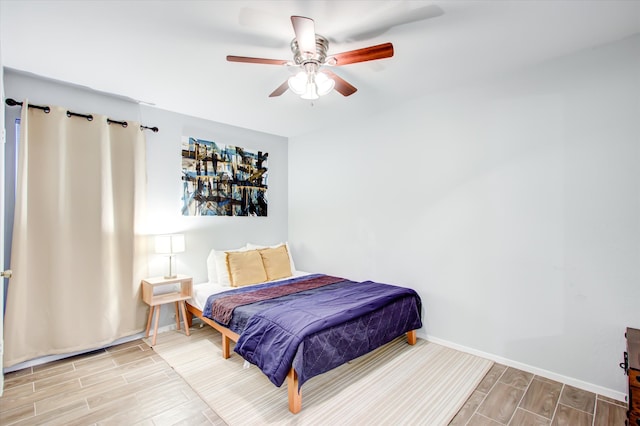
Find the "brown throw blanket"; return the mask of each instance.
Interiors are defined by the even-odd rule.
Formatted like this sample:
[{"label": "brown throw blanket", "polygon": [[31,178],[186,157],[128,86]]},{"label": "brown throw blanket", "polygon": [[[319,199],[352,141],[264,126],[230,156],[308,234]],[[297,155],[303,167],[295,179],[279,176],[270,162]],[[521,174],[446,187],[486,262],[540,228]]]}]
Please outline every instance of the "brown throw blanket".
[{"label": "brown throw blanket", "polygon": [[289,284],[285,284],[232,295],[216,299],[212,305],[212,318],[223,325],[228,325],[231,320],[233,311],[236,307],[292,294],[344,281],[343,278],[328,276],[321,276],[304,280]]}]

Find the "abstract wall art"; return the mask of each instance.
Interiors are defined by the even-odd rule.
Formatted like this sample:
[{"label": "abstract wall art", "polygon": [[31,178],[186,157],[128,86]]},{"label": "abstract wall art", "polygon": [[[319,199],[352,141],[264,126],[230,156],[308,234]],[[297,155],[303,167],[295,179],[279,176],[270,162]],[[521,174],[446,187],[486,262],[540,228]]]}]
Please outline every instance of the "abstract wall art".
[{"label": "abstract wall art", "polygon": [[243,148],[190,137],[182,136],[182,215],[187,216],[267,216],[267,186],[268,180],[267,165],[268,153]]}]

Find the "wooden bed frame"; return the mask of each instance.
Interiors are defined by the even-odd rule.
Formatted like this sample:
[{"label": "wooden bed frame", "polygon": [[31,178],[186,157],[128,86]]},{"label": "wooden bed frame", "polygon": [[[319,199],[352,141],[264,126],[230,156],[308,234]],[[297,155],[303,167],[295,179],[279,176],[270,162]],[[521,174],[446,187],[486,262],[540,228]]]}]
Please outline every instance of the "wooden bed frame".
[{"label": "wooden bed frame", "polygon": [[[208,318],[203,316],[202,311],[186,302],[187,315],[186,316],[186,327],[191,327],[194,315],[201,320],[221,333],[222,337],[222,355],[224,359],[230,358],[230,341],[237,342],[239,338],[238,334]],[[287,381],[289,410],[294,414],[299,413],[302,407],[302,396],[299,388],[298,375],[292,366],[287,376]],[[415,345],[417,340],[416,330],[412,330],[406,333],[409,345]]]}]

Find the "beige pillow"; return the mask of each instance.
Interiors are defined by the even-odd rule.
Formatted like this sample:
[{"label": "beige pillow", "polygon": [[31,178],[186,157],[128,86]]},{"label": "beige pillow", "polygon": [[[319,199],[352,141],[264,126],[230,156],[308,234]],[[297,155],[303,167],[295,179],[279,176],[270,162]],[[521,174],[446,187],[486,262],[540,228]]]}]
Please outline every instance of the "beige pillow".
[{"label": "beige pillow", "polygon": [[275,248],[267,248],[258,250],[261,256],[265,271],[269,281],[288,277],[292,276],[292,271],[291,271],[289,255],[286,247],[284,244]]},{"label": "beige pillow", "polygon": [[248,248],[238,248],[240,249],[224,250],[216,250],[214,256],[214,260],[217,277],[217,283],[222,286],[231,286],[230,277],[228,272],[227,261],[227,252],[237,252],[251,250]]},{"label": "beige pillow", "polygon": [[274,245],[265,246],[267,245],[259,245],[251,243],[247,243],[246,246],[247,249],[257,249],[272,248],[276,248],[281,245],[282,245],[286,246],[290,262],[290,268],[292,273],[297,270],[296,269],[288,241],[283,243],[279,243]]},{"label": "beige pillow", "polygon": [[251,250],[240,252],[227,252],[227,265],[231,286],[236,287],[259,283],[267,281],[267,277],[260,253],[256,250]]}]

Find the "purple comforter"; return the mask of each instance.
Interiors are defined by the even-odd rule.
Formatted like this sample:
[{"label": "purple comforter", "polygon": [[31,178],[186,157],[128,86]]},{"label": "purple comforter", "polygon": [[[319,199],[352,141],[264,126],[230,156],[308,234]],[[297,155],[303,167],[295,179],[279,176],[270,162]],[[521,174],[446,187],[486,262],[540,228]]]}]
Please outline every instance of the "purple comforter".
[{"label": "purple comforter", "polygon": [[415,290],[371,282],[358,283],[346,281],[328,291],[323,291],[292,299],[286,299],[274,307],[273,303],[250,317],[235,347],[235,351],[248,361],[258,366],[276,386],[280,386],[284,381],[292,365],[298,374],[299,386],[309,379],[357,357],[363,355],[405,333],[421,327],[421,301]]},{"label": "purple comforter", "polygon": [[211,309],[211,318],[224,325],[228,326],[234,310],[241,306],[282,297],[315,289],[324,286],[344,281],[344,279],[325,275],[320,276],[315,276],[307,279],[291,282],[286,285],[271,286],[218,298],[213,301]]}]

